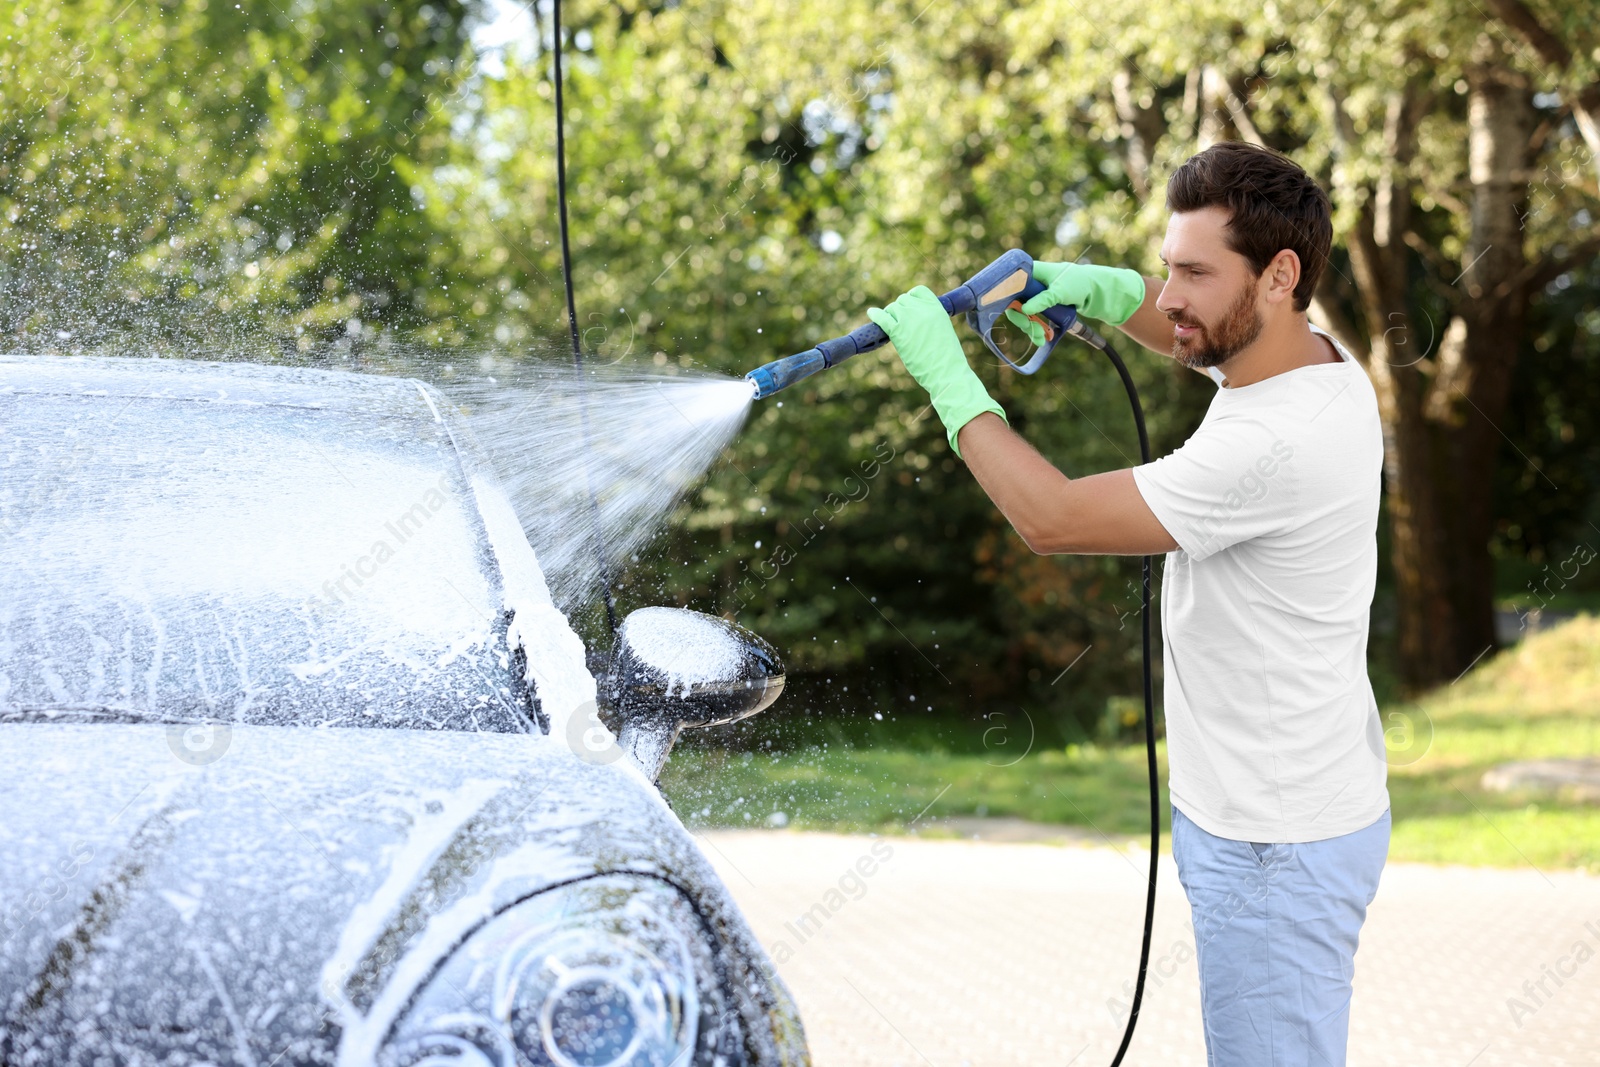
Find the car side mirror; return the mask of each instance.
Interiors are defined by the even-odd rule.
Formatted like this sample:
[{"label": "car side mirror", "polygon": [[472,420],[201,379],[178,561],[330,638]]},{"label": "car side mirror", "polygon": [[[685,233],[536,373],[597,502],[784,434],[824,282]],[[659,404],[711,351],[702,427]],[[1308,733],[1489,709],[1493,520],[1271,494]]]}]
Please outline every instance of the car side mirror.
[{"label": "car side mirror", "polygon": [[686,609],[647,607],[631,612],[619,628],[610,670],[604,686],[618,723],[618,743],[654,781],[682,729],[716,726],[744,719],[772,705],[786,684],[783,664],[772,647],[754,633],[721,618]]}]

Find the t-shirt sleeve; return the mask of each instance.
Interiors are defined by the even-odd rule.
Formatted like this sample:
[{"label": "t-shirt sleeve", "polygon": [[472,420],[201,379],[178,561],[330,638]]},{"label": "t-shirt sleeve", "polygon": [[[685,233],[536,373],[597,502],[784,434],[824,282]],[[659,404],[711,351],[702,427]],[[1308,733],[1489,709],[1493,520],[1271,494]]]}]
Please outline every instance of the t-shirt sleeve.
[{"label": "t-shirt sleeve", "polygon": [[1294,513],[1293,446],[1250,418],[1224,418],[1206,421],[1184,445],[1169,455],[1133,469],[1134,480],[1147,505],[1184,552],[1197,561],[1242,542],[1278,533],[1290,527]]}]

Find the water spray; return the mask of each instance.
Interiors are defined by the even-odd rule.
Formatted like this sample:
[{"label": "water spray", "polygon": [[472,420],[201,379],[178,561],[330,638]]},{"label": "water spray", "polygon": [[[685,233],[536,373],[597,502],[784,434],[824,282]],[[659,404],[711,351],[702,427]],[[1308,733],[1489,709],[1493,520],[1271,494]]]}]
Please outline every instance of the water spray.
[{"label": "water spray", "polygon": [[[1124,362],[1108,342],[1080,320],[1073,305],[1056,305],[1031,318],[1044,328],[1044,341],[1027,354],[1016,357],[1009,351],[1017,330],[995,335],[1007,309],[1014,309],[1046,288],[1032,276],[1033,261],[1025,251],[1015,249],[1005,252],[962,285],[938,298],[949,315],[964,314],[991,352],[1020,373],[1030,376],[1041,369],[1062,337],[1071,334],[1107,355],[1128,395],[1137,432],[1142,464],[1150,461],[1150,447],[1139,395]],[[1160,846],[1160,805],[1154,722],[1150,609],[1153,559],[1142,556],[1141,607],[1142,673],[1150,819],[1150,853],[1144,921],[1136,982],[1128,1022],[1110,1067],[1119,1067],[1126,1056],[1140,1013],[1149,966]],[[756,399],[763,399],[854,356],[884,346],[890,338],[877,324],[868,324],[807,350],[763,365],[746,374]]]}]

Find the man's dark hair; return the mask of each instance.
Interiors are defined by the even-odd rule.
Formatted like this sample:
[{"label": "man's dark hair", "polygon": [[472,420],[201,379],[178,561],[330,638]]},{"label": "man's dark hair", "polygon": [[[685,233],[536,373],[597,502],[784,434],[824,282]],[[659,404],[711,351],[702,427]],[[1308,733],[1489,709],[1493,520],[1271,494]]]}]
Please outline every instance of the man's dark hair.
[{"label": "man's dark hair", "polygon": [[1294,309],[1303,312],[1309,305],[1329,256],[1332,240],[1331,205],[1328,196],[1296,163],[1279,153],[1248,142],[1220,142],[1187,159],[1172,175],[1167,186],[1167,209],[1178,214],[1217,205],[1231,211],[1226,230],[1229,247],[1249,260],[1258,277],[1282,249],[1294,250],[1300,260],[1301,276],[1294,293]]}]

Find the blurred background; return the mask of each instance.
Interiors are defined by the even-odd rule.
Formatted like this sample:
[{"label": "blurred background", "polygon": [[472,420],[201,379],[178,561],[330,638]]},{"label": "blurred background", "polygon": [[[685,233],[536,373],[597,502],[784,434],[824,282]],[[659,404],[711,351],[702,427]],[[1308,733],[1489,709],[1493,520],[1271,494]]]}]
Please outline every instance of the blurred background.
[{"label": "blurred background", "polygon": [[[946,5],[838,0],[574,3],[563,5],[574,278],[582,337],[594,363],[736,374],[846,330],[914,283],[945,290],[1008,247],[1159,273],[1166,174],[1216,139],[1251,139],[1289,153],[1331,192],[1337,243],[1312,313],[1367,364],[1383,403],[1389,452],[1370,658],[1394,765],[1395,859],[1600,867],[1600,784],[1528,771],[1529,761],[1596,756],[1600,714],[1600,512],[1600,34],[1587,7],[1559,0],[1389,3],[1355,0],[1133,5],[1084,0]],[[568,355],[556,215],[549,4],[444,0],[5,0],[0,63],[0,344],[13,351],[246,359],[415,374],[449,387]],[[977,816],[1089,827],[1111,839],[1142,832],[1137,560],[1033,557],[951,454],[922,394],[885,349],[757,406],[745,430],[616,582],[619,609],[671,602],[733,617],[778,645],[791,667],[789,693],[765,716],[680,743],[663,784],[689,824],[883,830]],[[973,363],[1023,434],[1072,476],[1133,464],[1138,449],[1118,382],[1091,350],[1066,349],[1035,379],[1004,370],[968,337]],[[1142,392],[1157,455],[1179,446],[1204,413],[1213,385],[1114,334]],[[594,599],[569,605],[587,638],[606,640]]]}]

